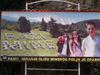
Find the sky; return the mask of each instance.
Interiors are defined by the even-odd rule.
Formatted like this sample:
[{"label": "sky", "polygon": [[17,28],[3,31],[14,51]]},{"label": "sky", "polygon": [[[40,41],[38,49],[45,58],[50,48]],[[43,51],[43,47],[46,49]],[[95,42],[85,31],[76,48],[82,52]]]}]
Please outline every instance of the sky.
[{"label": "sky", "polygon": [[17,19],[21,16],[27,17],[25,18],[31,21],[35,21],[33,22],[37,21],[41,22],[43,17],[45,19],[43,20],[47,22],[50,21],[51,16],[55,21],[56,19],[56,23],[60,23],[64,25],[69,24],[75,23],[80,21],[92,19],[100,19],[100,12],[36,12],[32,11],[34,12],[26,11],[3,11],[2,14],[2,16],[9,16],[14,18],[18,18]]}]

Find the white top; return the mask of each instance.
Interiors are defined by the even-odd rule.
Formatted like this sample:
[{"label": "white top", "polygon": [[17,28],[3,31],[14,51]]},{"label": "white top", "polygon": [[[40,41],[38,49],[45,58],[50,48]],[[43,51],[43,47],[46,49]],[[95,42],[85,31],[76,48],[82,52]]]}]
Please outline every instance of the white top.
[{"label": "white top", "polygon": [[87,36],[84,40],[83,38],[82,45],[82,50],[85,50],[85,55],[83,56],[88,57],[100,57],[100,37],[96,36],[92,38],[91,36]]},{"label": "white top", "polygon": [[67,51],[66,53],[67,49],[67,39],[66,37],[64,43],[63,48],[61,54],[66,55]]},{"label": "white top", "polygon": [[[72,49],[72,50],[75,55],[80,57],[82,53],[82,51],[76,46],[75,48],[75,44],[73,44]],[[79,42],[74,42],[77,44],[80,46]],[[72,54],[72,56],[73,56],[73,55]]]}]

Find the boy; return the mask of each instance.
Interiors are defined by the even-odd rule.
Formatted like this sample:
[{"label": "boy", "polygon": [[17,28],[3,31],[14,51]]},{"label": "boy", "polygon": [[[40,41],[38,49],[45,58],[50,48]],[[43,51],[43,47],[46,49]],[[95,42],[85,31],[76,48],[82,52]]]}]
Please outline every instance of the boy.
[{"label": "boy", "polygon": [[68,35],[70,34],[68,29],[67,28],[64,32],[64,36],[62,36],[58,37],[57,44],[57,55],[60,56],[69,56],[70,55],[69,44],[69,36]]},{"label": "boy", "polygon": [[82,45],[82,50],[85,50],[85,55],[83,56],[88,57],[100,57],[100,37],[98,37],[95,33],[97,29],[97,28],[94,22],[90,21],[86,23],[86,28],[88,34],[89,34],[84,40],[83,38]]}]

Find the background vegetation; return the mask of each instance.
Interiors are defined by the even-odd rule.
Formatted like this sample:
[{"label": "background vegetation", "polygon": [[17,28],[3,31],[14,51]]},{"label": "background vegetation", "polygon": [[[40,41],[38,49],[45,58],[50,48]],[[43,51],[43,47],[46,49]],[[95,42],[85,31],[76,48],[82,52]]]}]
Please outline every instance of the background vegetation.
[{"label": "background vegetation", "polygon": [[[77,6],[73,5],[60,2],[43,2],[35,4],[29,6],[29,9],[59,9],[57,10],[62,9],[66,9],[64,10],[73,9],[77,9]],[[1,6],[0,4],[0,9],[25,9],[26,2],[31,3],[29,2],[40,1],[38,0],[1,0],[0,2]],[[84,10],[91,9],[89,10],[95,9],[96,10],[100,10],[100,0],[65,0],[68,1],[76,3],[80,3],[82,11],[83,10]]]}]

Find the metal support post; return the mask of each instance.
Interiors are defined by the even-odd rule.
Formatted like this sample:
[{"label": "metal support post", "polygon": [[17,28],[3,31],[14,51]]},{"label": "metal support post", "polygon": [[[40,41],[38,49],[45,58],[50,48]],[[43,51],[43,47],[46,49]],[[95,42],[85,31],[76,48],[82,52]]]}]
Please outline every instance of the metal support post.
[{"label": "metal support post", "polygon": [[26,10],[28,10],[28,2],[26,2]]},{"label": "metal support post", "polygon": [[80,3],[78,3],[78,11],[80,11]]},{"label": "metal support post", "polygon": [[80,62],[78,62],[78,75],[80,75]]},{"label": "metal support post", "polygon": [[27,75],[27,62],[25,62],[25,75]]}]

